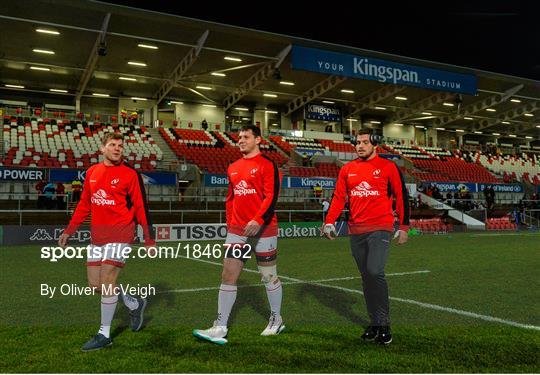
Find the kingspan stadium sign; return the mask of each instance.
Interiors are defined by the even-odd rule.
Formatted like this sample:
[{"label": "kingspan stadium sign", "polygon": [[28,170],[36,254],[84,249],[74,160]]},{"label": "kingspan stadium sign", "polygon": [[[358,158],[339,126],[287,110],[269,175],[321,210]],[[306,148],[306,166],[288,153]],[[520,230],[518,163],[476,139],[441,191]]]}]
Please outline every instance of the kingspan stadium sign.
[{"label": "kingspan stadium sign", "polygon": [[331,121],[341,121],[341,112],[339,108],[313,104],[306,105],[306,118],[309,119]]},{"label": "kingspan stadium sign", "polygon": [[293,46],[292,53],[292,68],[300,70],[378,81],[378,82],[396,84],[473,95],[477,94],[477,79],[475,75],[458,73],[405,64],[362,56],[334,52],[298,46]]}]

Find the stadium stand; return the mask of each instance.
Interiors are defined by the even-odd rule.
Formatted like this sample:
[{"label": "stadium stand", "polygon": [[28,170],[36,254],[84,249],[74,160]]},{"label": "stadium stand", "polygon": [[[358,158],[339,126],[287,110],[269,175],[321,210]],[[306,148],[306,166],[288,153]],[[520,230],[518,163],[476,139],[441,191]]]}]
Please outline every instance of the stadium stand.
[{"label": "stadium stand", "polygon": [[269,136],[270,140],[272,141],[285,152],[289,155],[295,148],[299,148],[309,150],[315,150],[324,151],[325,147],[317,140],[309,138],[290,137],[276,136]]},{"label": "stadium stand", "polygon": [[355,149],[354,147],[350,142],[346,141],[341,141],[323,140],[319,140],[319,141],[328,151],[333,152],[342,152],[355,153]]},{"label": "stadium stand", "polygon": [[463,155],[453,155],[450,151],[437,147],[422,147],[398,145],[384,145],[384,149],[391,152],[399,154],[406,158],[410,159],[416,169],[409,171],[410,174],[423,181],[454,182],[492,183],[503,182],[494,176],[485,168],[480,163],[468,162],[464,160]]},{"label": "stadium stand", "polygon": [[419,148],[414,146],[396,145],[391,146],[386,144],[386,149],[391,151],[394,153],[401,155],[405,157],[417,159],[430,159],[434,157]]},{"label": "stadium stand", "polygon": [[517,225],[513,222],[511,221],[511,217],[508,215],[503,217],[497,218],[488,218],[486,221],[486,229],[495,231],[502,230],[515,230],[517,229]]},{"label": "stadium stand", "polygon": [[417,219],[410,219],[410,226],[419,230],[424,233],[445,233],[453,230],[453,225],[444,223],[440,217],[435,218]]},{"label": "stadium stand", "polygon": [[[225,133],[217,131],[194,130],[171,128],[159,128],[160,133],[170,147],[180,159],[186,160],[196,165],[202,170],[209,173],[221,174],[225,174],[229,164],[239,159],[242,155],[236,145],[237,137],[234,133]],[[280,153],[265,139],[261,148],[262,152],[273,160],[280,167],[284,165],[289,159]]]},{"label": "stadium stand", "polygon": [[315,163],[315,167],[305,167],[291,166],[289,169],[289,173],[291,176],[304,177],[320,177],[337,178],[340,168],[336,164],[332,163]]},{"label": "stadium stand", "polygon": [[118,132],[123,134],[125,138],[125,153],[127,160],[131,162],[135,168],[147,171],[154,170],[158,161],[162,159],[162,151],[156,144],[145,127],[137,125],[122,125],[114,124],[77,122],[73,120],[63,120],[8,116],[4,116],[3,125],[3,135],[6,151],[6,155],[1,164],[7,166],[49,167],[64,168],[86,168],[99,161],[99,147],[102,136],[107,132]]},{"label": "stadium stand", "polygon": [[425,181],[456,182],[489,183],[495,183],[502,182],[495,177],[487,170],[483,167],[474,163],[469,163],[463,160],[454,157],[450,157],[445,160],[435,160],[413,159],[414,167],[421,169],[420,173],[412,170],[411,174]]},{"label": "stadium stand", "polygon": [[295,147],[295,146],[289,143],[284,139],[286,137],[278,136],[269,136],[269,139],[277,145],[282,150],[289,156]]},{"label": "stadium stand", "polygon": [[540,158],[538,155],[532,154],[522,153],[518,156],[513,156],[509,155],[501,156],[498,155],[494,156],[490,154],[487,155],[480,152],[475,153],[475,160],[489,170],[500,176],[506,181],[513,179],[516,180],[524,180],[535,185],[540,185],[540,165],[539,167]]}]

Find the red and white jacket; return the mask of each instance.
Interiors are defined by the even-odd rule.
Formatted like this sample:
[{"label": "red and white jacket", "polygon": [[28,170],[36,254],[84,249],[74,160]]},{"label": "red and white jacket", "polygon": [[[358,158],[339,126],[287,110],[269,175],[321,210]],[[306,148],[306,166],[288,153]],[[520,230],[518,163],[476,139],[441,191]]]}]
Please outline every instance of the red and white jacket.
[{"label": "red and white jacket", "polygon": [[279,194],[281,182],[281,176],[275,163],[260,152],[256,156],[249,158],[242,158],[229,165],[227,174],[229,181],[228,193],[226,199],[226,219],[229,232],[239,235],[243,235],[245,227],[249,221],[254,220],[264,227],[259,236],[264,237],[276,236],[278,231],[277,217],[275,213],[275,208]]},{"label": "red and white jacket", "polygon": [[349,233],[358,234],[381,230],[393,231],[397,215],[400,230],[407,230],[409,225],[409,209],[408,194],[401,174],[395,163],[377,155],[370,160],[365,161],[359,158],[346,164],[341,169],[337,181],[333,198],[325,220],[325,224],[334,224],[340,215],[348,199],[350,215],[349,222]]},{"label": "red and white jacket", "polygon": [[91,213],[91,228],[92,244],[97,245],[103,245],[109,243],[132,243],[135,237],[136,224],[140,224],[142,227],[146,246],[155,244],[152,226],[148,214],[148,210],[142,176],[133,168],[124,162],[119,165],[107,166],[103,162],[92,166],[87,170],[81,197],[71,220],[64,233],[72,235]]}]

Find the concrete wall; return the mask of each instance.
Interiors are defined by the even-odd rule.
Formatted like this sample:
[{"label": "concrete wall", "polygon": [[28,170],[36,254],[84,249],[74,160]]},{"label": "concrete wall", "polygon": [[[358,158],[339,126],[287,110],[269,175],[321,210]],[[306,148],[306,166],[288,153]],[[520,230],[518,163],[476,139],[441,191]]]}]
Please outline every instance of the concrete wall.
[{"label": "concrete wall", "polygon": [[117,114],[118,110],[118,100],[114,99],[93,97],[81,97],[80,104],[81,105],[80,112],[85,113],[92,114],[92,119],[94,114],[107,115],[113,115]]},{"label": "concrete wall", "polygon": [[221,124],[220,130],[224,131],[225,123],[225,115],[223,107],[208,107],[198,104],[190,104],[186,103],[184,104],[175,104],[175,115],[180,127],[183,128],[188,128],[189,121],[192,122],[192,129],[201,129],[201,123],[205,118],[209,126],[208,130],[215,130],[215,124]]},{"label": "concrete wall", "polygon": [[175,119],[175,115],[174,111],[158,111],[158,120],[163,121],[163,126],[166,127],[170,127]]},{"label": "concrete wall", "polygon": [[415,134],[415,130],[414,126],[409,125],[397,126],[392,124],[388,124],[383,126],[383,136],[388,140],[399,141],[402,145],[404,139],[406,143],[414,141]]},{"label": "concrete wall", "polygon": [[136,101],[130,98],[120,98],[118,101],[117,114],[120,122],[121,116],[121,110],[126,109],[128,113],[128,117],[133,111],[143,111],[143,117],[139,120],[139,124],[148,126],[152,125],[154,120],[157,120],[157,116],[152,113],[152,109],[156,106],[156,100],[145,100],[147,101],[139,100]]}]

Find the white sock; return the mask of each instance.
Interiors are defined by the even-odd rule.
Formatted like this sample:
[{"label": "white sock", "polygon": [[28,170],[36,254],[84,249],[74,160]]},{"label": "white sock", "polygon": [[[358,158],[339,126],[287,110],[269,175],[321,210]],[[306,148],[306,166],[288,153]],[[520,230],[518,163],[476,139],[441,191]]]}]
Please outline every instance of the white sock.
[{"label": "white sock", "polygon": [[118,296],[114,295],[115,296],[101,296],[101,325],[98,333],[102,334],[109,339],[110,336],[110,329],[111,325],[114,315],[118,299]]},{"label": "white sock", "polygon": [[277,315],[275,316],[280,316],[282,297],[283,294],[281,281],[278,278],[275,282],[271,283],[265,285],[268,299],[270,305],[271,313]]},{"label": "white sock", "polygon": [[237,294],[237,286],[233,285],[221,284],[220,287],[218,301],[218,311],[217,326],[227,326],[228,319],[236,298]]},{"label": "white sock", "polygon": [[139,303],[137,299],[134,297],[128,294],[124,294],[123,292],[120,292],[123,302],[128,309],[133,310],[137,309],[139,307]]}]

